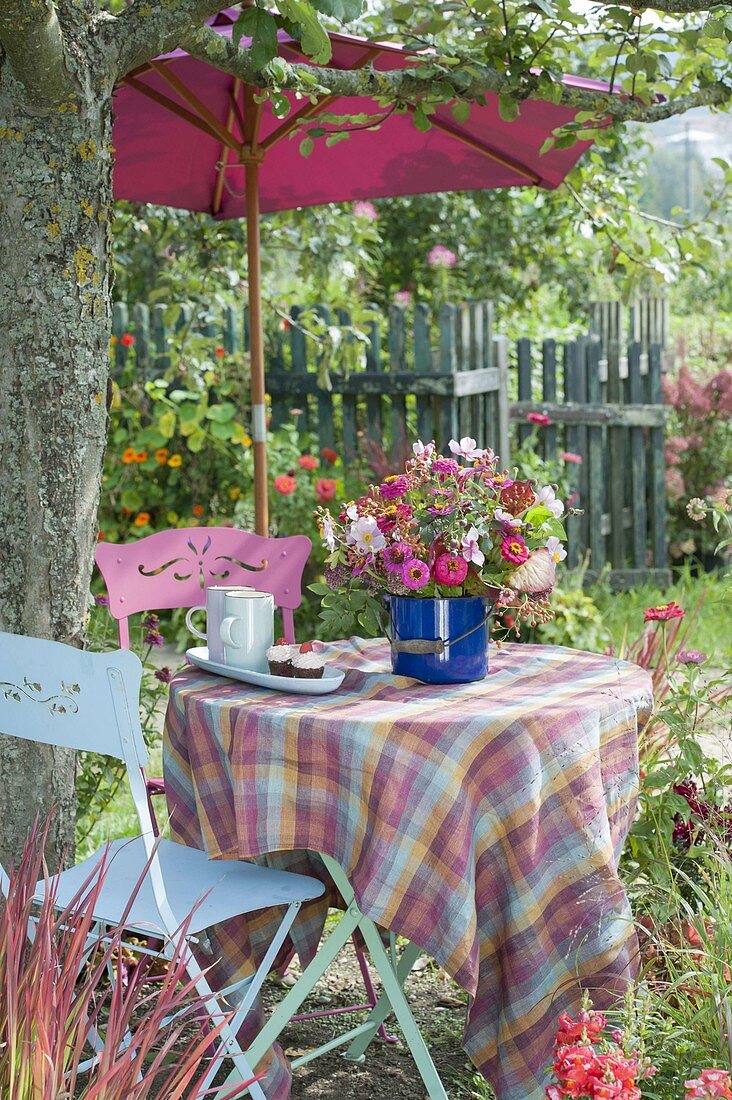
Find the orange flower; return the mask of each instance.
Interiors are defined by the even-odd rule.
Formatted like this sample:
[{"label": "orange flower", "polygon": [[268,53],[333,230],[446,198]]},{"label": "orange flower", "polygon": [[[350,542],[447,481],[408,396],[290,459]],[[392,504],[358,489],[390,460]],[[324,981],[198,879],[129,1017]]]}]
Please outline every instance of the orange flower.
[{"label": "orange flower", "polygon": [[318,462],[314,456],[309,454],[305,454],[299,457],[298,462],[300,467],[307,470],[313,470],[317,468]]},{"label": "orange flower", "polygon": [[146,450],[142,450],[136,453],[135,461],[139,463],[145,462],[148,458],[148,454]]},{"label": "orange flower", "polygon": [[179,468],[182,464],[182,456],[178,453],[173,453],[167,461],[167,465],[172,468]]},{"label": "orange flower", "polygon": [[127,347],[133,346],[135,342],[135,338],[132,334],[128,333],[124,333],[120,338],[120,342],[122,346]]},{"label": "orange flower", "polygon": [[122,462],[125,464],[129,464],[133,463],[137,461],[137,453],[135,448],[128,447],[130,448],[126,448],[122,455]]},{"label": "orange flower", "polygon": [[110,336],[109,345],[112,348],[116,346],[118,342],[118,337],[115,335]]},{"label": "orange flower", "polygon": [[201,504],[197,504],[192,507],[192,512],[194,516],[200,516],[204,513],[204,508]]},{"label": "orange flower", "polygon": [[147,525],[150,521],[151,517],[149,513],[141,512],[134,518],[133,524],[138,527],[142,527]]},{"label": "orange flower", "polygon": [[221,346],[216,347],[214,354],[217,358],[221,359],[225,357],[227,353],[225,348]]},{"label": "orange flower", "polygon": [[157,462],[161,465],[163,465],[167,463],[170,453],[168,449],[163,447],[156,450],[154,456]]},{"label": "orange flower", "polygon": [[295,491],[296,487],[296,482],[294,478],[288,475],[281,475],[274,480],[274,487],[276,491],[283,495],[289,495]]},{"label": "orange flower", "polygon": [[327,462],[331,464],[335,464],[338,459],[338,455],[336,451],[331,448],[326,447],[321,450],[320,454]]},{"label": "orange flower", "polygon": [[97,540],[100,541],[104,540],[106,537],[106,533],[104,530],[100,530],[97,535]]}]

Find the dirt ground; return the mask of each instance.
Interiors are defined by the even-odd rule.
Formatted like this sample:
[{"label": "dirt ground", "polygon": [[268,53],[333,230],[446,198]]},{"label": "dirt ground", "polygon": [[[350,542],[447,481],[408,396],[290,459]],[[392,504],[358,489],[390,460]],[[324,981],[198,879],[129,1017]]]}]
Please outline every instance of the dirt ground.
[{"label": "dirt ground", "polygon": [[[398,1038],[396,1043],[374,1042],[360,1065],[344,1061],[340,1048],[299,1068],[293,1077],[292,1100],[424,1100],[426,1092],[410,1054],[392,1017],[388,1022],[388,1032]],[[476,1079],[475,1070],[461,1046],[467,996],[431,961],[421,957],[405,988],[409,1002],[451,1100],[489,1100],[493,1094],[482,1079]],[[356,1003],[363,1000],[363,987],[355,955],[351,947],[343,951],[313,992],[304,1009],[308,1011]],[[288,1058],[296,1058],[361,1021],[365,1016],[349,1014],[291,1024],[283,1033],[281,1041]],[[270,1003],[277,1000],[283,992],[272,985],[264,999]]]}]

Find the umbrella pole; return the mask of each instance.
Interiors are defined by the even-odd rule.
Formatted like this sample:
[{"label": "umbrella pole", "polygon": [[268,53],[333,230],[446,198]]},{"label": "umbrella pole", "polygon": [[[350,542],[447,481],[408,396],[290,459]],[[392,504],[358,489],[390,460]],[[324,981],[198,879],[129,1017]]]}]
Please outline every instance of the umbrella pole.
[{"label": "umbrella pole", "polygon": [[255,530],[258,535],[268,536],[268,483],[266,437],[265,379],[264,371],[260,241],[259,174],[259,157],[246,157],[245,161],[248,281],[251,393],[251,427],[253,446],[255,516]]}]

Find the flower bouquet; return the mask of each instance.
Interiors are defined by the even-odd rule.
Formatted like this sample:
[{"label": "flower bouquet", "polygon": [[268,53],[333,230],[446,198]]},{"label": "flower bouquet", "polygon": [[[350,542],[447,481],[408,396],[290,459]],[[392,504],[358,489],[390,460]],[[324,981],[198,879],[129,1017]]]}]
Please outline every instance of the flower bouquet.
[{"label": "flower bouquet", "polygon": [[[388,596],[393,631],[392,658],[395,670],[416,676],[410,656],[421,656],[442,667],[442,682],[453,682],[449,666],[467,646],[472,652],[482,637],[482,673],[460,677],[475,680],[485,674],[487,641],[485,605],[511,606],[517,633],[522,620],[545,621],[550,617],[549,598],[556,579],[556,563],[567,555],[561,543],[567,538],[562,521],[565,511],[552,486],[536,487],[533,482],[499,468],[498,457],[489,449],[480,449],[471,437],[449,442],[450,456],[438,455],[434,443],[417,442],[403,472],[387,477],[357,500],[346,503],[336,517],[328,509],[317,509],[316,516],[328,554],[324,585],[313,587],[323,598],[322,618],[328,626],[350,629],[357,622],[371,633],[378,632],[381,596]],[[469,634],[454,638],[444,637],[448,611]],[[428,631],[405,638],[397,620],[416,616],[413,626]],[[438,648],[410,650],[399,645],[415,638],[436,643]],[[466,671],[480,671],[480,661]],[[471,628],[469,611],[478,625]]]}]

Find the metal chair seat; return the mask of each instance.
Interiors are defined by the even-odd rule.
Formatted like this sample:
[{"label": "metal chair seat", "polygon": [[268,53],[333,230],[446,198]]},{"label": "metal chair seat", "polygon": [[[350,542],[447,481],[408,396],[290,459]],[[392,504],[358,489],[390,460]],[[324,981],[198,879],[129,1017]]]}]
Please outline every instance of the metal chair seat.
[{"label": "metal chair seat", "polygon": [[[213,861],[203,852],[165,839],[158,841],[157,857],[169,910],[166,921],[158,909],[149,871],[142,880],[148,858],[143,837],[111,841],[85,860],[50,880],[56,906],[65,910],[103,861],[107,871],[95,908],[95,918],[111,925],[119,925],[124,920],[125,928],[147,935],[168,936],[171,918],[179,925],[192,913],[186,929],[193,935],[220,922],[267,907],[309,901],[324,894],[324,885],[314,878],[238,861]],[[37,885],[36,901],[44,896],[46,885],[42,879]],[[141,883],[130,908],[130,900],[137,883]]]}]

